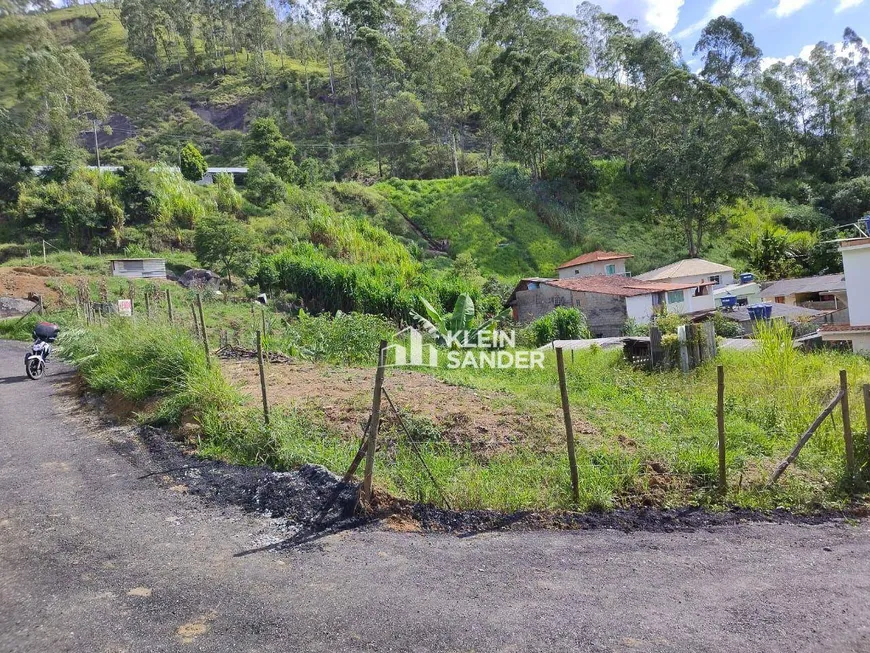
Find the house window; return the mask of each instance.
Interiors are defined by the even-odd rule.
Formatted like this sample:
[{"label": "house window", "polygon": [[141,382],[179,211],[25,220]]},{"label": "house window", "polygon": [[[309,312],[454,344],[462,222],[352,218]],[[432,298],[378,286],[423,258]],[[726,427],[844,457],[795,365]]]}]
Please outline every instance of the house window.
[{"label": "house window", "polygon": [[785,297],[783,296],[779,296],[775,297],[775,303],[782,304],[786,303],[785,302]]},{"label": "house window", "polygon": [[606,265],[605,269],[606,275],[615,275],[616,273],[616,265],[614,264],[608,264],[610,265]]},{"label": "house window", "polygon": [[720,276],[718,275],[713,275],[709,277],[709,281],[716,285],[720,285]]},{"label": "house window", "polygon": [[684,290],[675,290],[673,291],[668,291],[667,296],[667,303],[670,304],[680,303],[684,302]]},{"label": "house window", "polygon": [[657,306],[661,304],[661,296],[658,294],[653,294],[652,297],[652,304],[653,306]]},{"label": "house window", "polygon": [[576,275],[579,274],[579,269],[575,268],[574,270],[574,274]]}]

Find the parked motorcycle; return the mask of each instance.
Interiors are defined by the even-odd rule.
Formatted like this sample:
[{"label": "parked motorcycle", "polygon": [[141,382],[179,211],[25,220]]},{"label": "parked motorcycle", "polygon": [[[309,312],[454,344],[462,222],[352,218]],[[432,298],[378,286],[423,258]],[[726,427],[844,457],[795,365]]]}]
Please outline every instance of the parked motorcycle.
[{"label": "parked motorcycle", "polygon": [[57,338],[60,330],[58,326],[54,324],[45,322],[38,322],[33,333],[34,341],[32,345],[31,352],[25,356],[25,368],[27,376],[31,379],[36,380],[40,379],[44,374],[45,366],[52,349],[52,344]]}]

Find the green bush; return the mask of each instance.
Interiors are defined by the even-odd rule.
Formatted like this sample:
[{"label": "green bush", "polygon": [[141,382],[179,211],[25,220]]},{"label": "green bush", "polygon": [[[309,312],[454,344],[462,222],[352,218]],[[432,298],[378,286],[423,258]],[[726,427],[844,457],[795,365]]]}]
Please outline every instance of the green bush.
[{"label": "green bush", "polygon": [[278,347],[289,353],[346,365],[376,364],[379,341],[390,339],[397,330],[396,325],[380,316],[357,313],[338,313],[333,317],[328,315],[312,316],[301,310],[298,319],[289,322],[283,335],[278,341]]},{"label": "green bush", "polygon": [[269,167],[262,159],[253,158],[248,160],[248,172],[245,187],[245,197],[255,205],[265,208],[284,201],[287,195],[287,190],[283,181],[271,171]]},{"label": "green bush", "polygon": [[582,312],[575,308],[558,307],[549,313],[537,319],[530,324],[530,328],[537,346],[543,346],[555,340],[566,340],[591,338],[591,333],[588,328],[586,319]]}]

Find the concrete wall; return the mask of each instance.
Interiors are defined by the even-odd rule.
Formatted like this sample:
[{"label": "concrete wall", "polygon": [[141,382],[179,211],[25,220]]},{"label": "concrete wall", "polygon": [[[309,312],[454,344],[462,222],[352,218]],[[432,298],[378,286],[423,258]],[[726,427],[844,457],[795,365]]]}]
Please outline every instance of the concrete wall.
[{"label": "concrete wall", "polygon": [[668,313],[683,314],[706,310],[713,310],[715,306],[714,296],[710,295],[690,296],[695,290],[690,288],[683,291],[684,297],[684,301],[671,303],[667,302],[667,293],[663,293]]},{"label": "concrete wall", "polygon": [[625,275],[626,271],[625,264],[625,259],[620,259],[616,260],[599,261],[571,267],[558,270],[560,279],[578,278],[587,276],[606,275],[606,269],[608,265],[615,265],[615,275]]},{"label": "concrete wall", "polygon": [[573,292],[576,307],[580,309],[586,317],[588,326],[594,337],[613,337],[620,336],[627,317],[626,298],[617,296],[586,292]]},{"label": "concrete wall", "polygon": [[527,323],[550,312],[558,306],[576,307],[584,313],[591,332],[598,337],[620,336],[627,316],[625,298],[609,295],[585,292],[574,292],[542,283],[538,288],[516,292],[517,308],[517,318],[520,323]]},{"label": "concrete wall", "polygon": [[540,284],[537,288],[524,291],[516,292],[517,308],[517,320],[521,323],[527,323],[548,313],[558,306],[572,306],[572,294],[570,290],[559,288],[545,284]]},{"label": "concrete wall", "polygon": [[861,244],[839,248],[842,254],[846,283],[846,287],[851,324],[861,326],[870,325],[870,293],[868,289],[867,281],[870,277],[870,244]]},{"label": "concrete wall", "polygon": [[633,319],[639,324],[645,324],[649,323],[654,312],[654,306],[652,300],[652,295],[647,294],[625,298],[627,317]]},{"label": "concrete wall", "polygon": [[854,353],[870,354],[870,333],[865,335],[864,334],[851,336],[851,340]]}]

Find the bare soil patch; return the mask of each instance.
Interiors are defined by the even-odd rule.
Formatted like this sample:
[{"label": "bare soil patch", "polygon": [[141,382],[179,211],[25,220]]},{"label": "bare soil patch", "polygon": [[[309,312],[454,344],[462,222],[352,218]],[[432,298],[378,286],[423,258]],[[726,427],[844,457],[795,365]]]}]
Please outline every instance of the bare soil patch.
[{"label": "bare soil patch", "polygon": [[41,295],[45,302],[52,303],[59,299],[59,293],[48,285],[52,280],[65,281],[74,285],[78,278],[70,275],[65,275],[50,266],[35,266],[33,267],[0,267],[0,294],[13,297],[24,298],[35,295]]},{"label": "bare soil patch", "polygon": [[[542,410],[538,407],[518,408],[507,393],[487,392],[450,385],[432,376],[416,371],[390,369],[384,386],[398,409],[405,415],[429,420],[439,431],[442,439],[456,445],[470,446],[477,453],[494,453],[519,444],[531,445],[542,450],[563,447],[559,407],[555,406]],[[358,438],[370,412],[375,369],[339,367],[309,362],[293,362],[288,364],[270,364],[267,368],[267,387],[271,405],[313,409],[321,412],[330,425],[352,438]],[[221,361],[225,377],[251,396],[251,401],[259,401],[259,374],[256,362],[247,360]],[[594,434],[593,426],[578,420],[574,430],[579,434]],[[393,418],[384,399],[384,416],[388,425]]]}]

